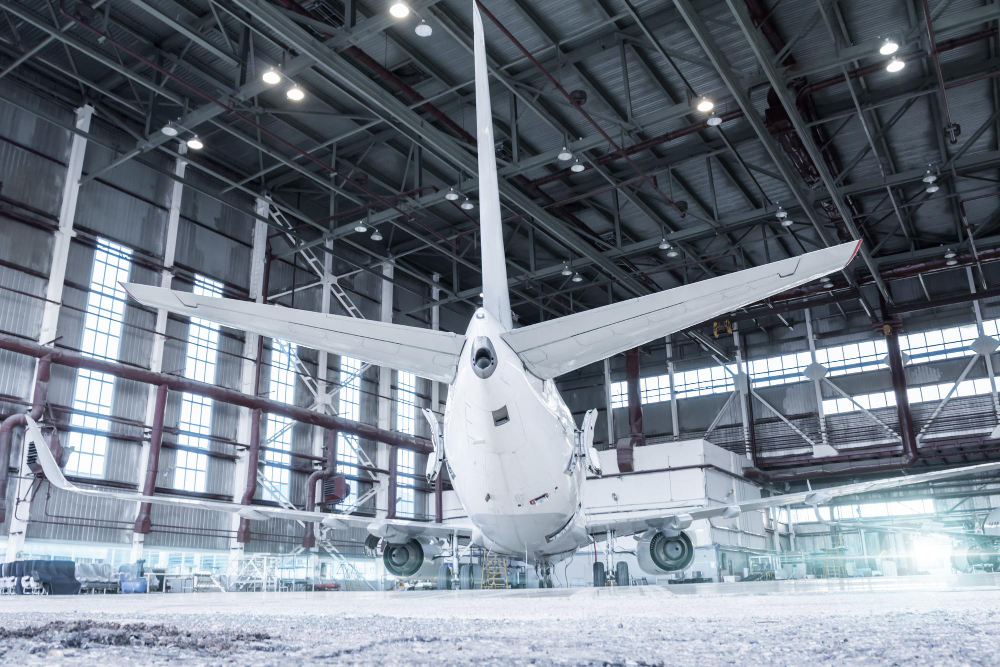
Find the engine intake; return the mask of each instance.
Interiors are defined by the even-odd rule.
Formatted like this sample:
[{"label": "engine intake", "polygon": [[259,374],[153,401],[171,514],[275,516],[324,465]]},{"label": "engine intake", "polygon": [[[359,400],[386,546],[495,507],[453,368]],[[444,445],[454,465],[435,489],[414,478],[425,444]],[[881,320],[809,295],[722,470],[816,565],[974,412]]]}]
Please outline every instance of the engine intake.
[{"label": "engine intake", "polygon": [[646,572],[652,574],[661,574],[683,570],[690,566],[694,559],[694,548],[690,538],[682,531],[673,531],[669,533],[659,529],[652,529],[643,534],[639,540],[636,550],[637,557],[640,567]]},{"label": "engine intake", "polygon": [[416,578],[433,577],[437,575],[437,565],[433,558],[441,553],[440,546],[431,538],[411,538],[408,542],[401,544],[387,544],[383,551],[383,562],[387,570],[391,575],[402,578]]}]

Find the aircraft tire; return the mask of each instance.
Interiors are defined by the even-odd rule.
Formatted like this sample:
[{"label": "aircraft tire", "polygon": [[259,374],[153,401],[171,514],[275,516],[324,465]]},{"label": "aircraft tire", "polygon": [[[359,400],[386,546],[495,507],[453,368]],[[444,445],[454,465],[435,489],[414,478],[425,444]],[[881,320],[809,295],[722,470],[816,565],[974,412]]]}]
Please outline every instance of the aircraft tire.
[{"label": "aircraft tire", "polygon": [[604,587],[606,583],[606,573],[605,564],[602,562],[595,562],[593,565],[593,585],[597,588]]},{"label": "aircraft tire", "polygon": [[621,561],[616,564],[615,574],[616,586],[630,586],[630,581],[627,562]]}]

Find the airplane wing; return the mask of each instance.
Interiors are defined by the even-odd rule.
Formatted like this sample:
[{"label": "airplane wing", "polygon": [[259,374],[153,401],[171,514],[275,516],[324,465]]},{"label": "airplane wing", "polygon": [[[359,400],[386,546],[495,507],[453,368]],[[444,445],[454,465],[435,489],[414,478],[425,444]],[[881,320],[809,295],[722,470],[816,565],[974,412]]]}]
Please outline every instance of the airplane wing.
[{"label": "airplane wing", "polygon": [[41,466],[46,480],[59,489],[84,496],[110,498],[116,500],[178,506],[232,514],[251,520],[283,519],[322,524],[328,528],[335,529],[351,527],[365,528],[374,536],[385,538],[390,542],[418,535],[446,538],[456,535],[470,537],[472,528],[398,519],[375,519],[350,515],[286,509],[278,507],[241,505],[236,503],[167,495],[146,496],[140,493],[114,491],[97,488],[86,488],[78,486],[67,480],[48,447],[40,430],[32,418],[27,416],[25,443],[30,447],[29,458],[33,455]]},{"label": "airplane wing", "polygon": [[204,296],[153,286],[130,283],[122,285],[132,298],[146,305],[287,341],[407,372],[436,381],[451,383],[457,371],[459,357],[465,342],[463,335],[408,326],[224,298]]},{"label": "airplane wing", "polygon": [[860,241],[832,247],[746,270],[513,330],[502,334],[503,338],[519,356],[533,374],[544,379],[555,377],[712,318],[845,268],[860,248]]},{"label": "airplane wing", "polygon": [[743,512],[796,505],[823,505],[838,497],[889,489],[939,480],[1000,470],[1000,461],[970,466],[863,482],[821,489],[774,496],[728,505],[687,509],[680,509],[675,513],[660,511],[623,514],[615,513],[587,513],[586,524],[589,534],[600,535],[612,530],[619,535],[627,535],[645,531],[650,528],[666,528],[683,529],[693,520],[719,518],[733,518]]}]

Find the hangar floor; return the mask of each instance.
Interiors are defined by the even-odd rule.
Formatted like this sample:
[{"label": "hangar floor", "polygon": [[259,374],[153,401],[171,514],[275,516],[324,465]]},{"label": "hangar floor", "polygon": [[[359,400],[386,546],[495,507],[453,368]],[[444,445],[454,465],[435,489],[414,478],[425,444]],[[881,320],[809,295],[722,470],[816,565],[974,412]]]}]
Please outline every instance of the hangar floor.
[{"label": "hangar floor", "polygon": [[0,659],[5,664],[156,664],[185,660],[200,664],[298,664],[320,662],[404,664],[481,662],[501,664],[668,664],[672,665],[845,663],[850,664],[1000,664],[1000,574],[968,576],[636,587],[631,589],[449,592],[225,594],[0,598]]}]

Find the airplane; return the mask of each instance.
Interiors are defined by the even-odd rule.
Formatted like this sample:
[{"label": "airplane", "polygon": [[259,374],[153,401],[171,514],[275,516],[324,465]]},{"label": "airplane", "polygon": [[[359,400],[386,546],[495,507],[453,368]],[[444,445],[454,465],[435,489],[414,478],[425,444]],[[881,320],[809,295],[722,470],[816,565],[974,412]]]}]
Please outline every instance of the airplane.
[{"label": "airplane", "polygon": [[740,512],[798,504],[823,504],[836,497],[994,470],[1000,462],[764,498],[730,505],[633,514],[626,518],[590,517],[582,508],[587,472],[602,473],[593,443],[597,410],[587,411],[580,429],[556,387],[555,377],[844,269],[859,251],[860,242],[845,244],[564,317],[517,328],[513,327],[504,254],[483,23],[473,2],[474,44],[483,298],[464,335],[182,292],[132,283],[123,286],[132,298],[146,305],[342,355],[450,384],[443,426],[434,413],[424,410],[435,449],[428,462],[427,479],[434,480],[444,466],[472,525],[460,527],[401,519],[377,519],[159,495],[155,496],[79,487],[66,480],[33,419],[28,418],[26,441],[33,447],[46,479],[56,487],[79,494],[229,512],[251,519],[285,518],[332,527],[361,526],[384,543],[382,559],[389,574],[404,578],[427,577],[437,572],[436,560],[458,536],[483,549],[534,563],[543,585],[551,585],[551,564],[602,538],[636,536],[640,566],[651,575],[684,570],[694,559],[693,543],[685,531],[694,520],[737,516]]}]

